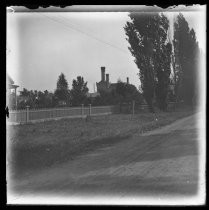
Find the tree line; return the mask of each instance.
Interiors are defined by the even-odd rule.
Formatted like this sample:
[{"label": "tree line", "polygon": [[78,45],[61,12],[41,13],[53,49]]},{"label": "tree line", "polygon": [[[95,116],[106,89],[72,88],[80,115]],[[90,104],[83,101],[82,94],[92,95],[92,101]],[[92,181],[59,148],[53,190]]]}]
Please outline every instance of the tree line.
[{"label": "tree line", "polygon": [[[64,74],[62,73],[61,73],[58,78],[55,91],[54,92],[50,92],[47,90],[43,91],[45,92],[34,90],[28,90],[24,87],[23,89],[17,97],[17,102],[18,100],[17,107],[19,109],[23,109],[27,106],[30,106],[30,108],[48,108],[64,106],[76,106],[81,104],[79,103],[87,103],[87,99],[86,94],[88,91],[87,82],[84,82],[84,81],[83,77],[79,76],[75,79],[73,80],[72,85],[72,89],[70,90],[68,86],[68,83]],[[13,99],[13,103],[9,103],[14,105],[14,96]]]},{"label": "tree line", "polygon": [[[95,97],[88,97],[87,94],[89,90],[87,86],[87,82],[85,81],[83,77],[79,76],[72,81],[72,87],[73,88],[69,89],[68,81],[67,81],[65,76],[62,72],[58,78],[55,91],[50,93],[48,90],[43,91],[32,90],[28,90],[24,88],[17,97],[17,102],[18,100],[17,107],[19,109],[25,109],[27,105],[31,108],[48,108],[64,106],[81,106],[81,104],[87,105],[92,104],[93,106],[108,105],[114,105],[122,103],[127,103],[135,100],[136,103],[142,103],[143,99],[142,95],[133,84],[122,83],[119,79],[115,86],[111,91],[99,91],[99,94]],[[15,103],[14,101],[14,97],[11,97],[13,100],[11,109],[14,108]]]},{"label": "tree line", "polygon": [[184,101],[186,104],[191,105],[198,100],[197,96],[198,90],[198,62],[200,58],[200,51],[194,29],[190,29],[188,23],[182,14],[179,14],[174,24],[174,33],[173,40],[170,39],[169,34],[169,19],[162,13],[133,13],[128,14],[131,20],[127,22],[124,28],[127,38],[126,38],[130,45],[129,49],[139,70],[138,74],[140,79],[142,92],[151,112],[155,112],[155,106],[164,111],[167,110],[169,95],[171,84],[174,86],[174,95],[172,96],[174,101]]}]

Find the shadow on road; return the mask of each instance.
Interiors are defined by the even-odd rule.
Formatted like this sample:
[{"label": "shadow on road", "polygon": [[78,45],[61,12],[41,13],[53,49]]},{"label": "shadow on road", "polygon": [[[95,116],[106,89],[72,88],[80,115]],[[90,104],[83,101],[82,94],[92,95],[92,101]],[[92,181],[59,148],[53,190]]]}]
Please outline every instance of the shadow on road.
[{"label": "shadow on road", "polygon": [[123,176],[105,175],[101,175],[96,177],[91,177],[85,178],[85,183],[83,179],[78,182],[70,182],[70,180],[63,180],[63,182],[46,183],[45,185],[39,186],[34,186],[23,189],[18,189],[18,193],[26,193],[31,192],[35,194],[54,195],[65,195],[69,196],[73,195],[86,196],[116,196],[120,195],[131,196],[151,196],[156,197],[165,195],[168,196],[192,196],[197,194],[198,186],[197,177],[193,176],[186,176],[182,177],[178,180],[168,176],[164,176],[152,178],[141,177],[137,175]]},{"label": "shadow on road", "polygon": [[[166,177],[163,173],[160,176],[146,177],[146,174],[125,174],[117,173],[113,174],[103,173],[105,174],[88,175],[77,180],[71,179],[71,176],[64,176],[64,178],[52,179],[40,185],[37,185],[32,183],[23,187],[23,186],[16,189],[19,193],[31,191],[35,193],[46,193],[47,195],[51,193],[58,193],[70,195],[76,193],[80,195],[99,195],[103,196],[112,194],[115,195],[121,194],[132,195],[177,195],[194,195],[197,193],[198,179],[198,174],[196,174],[198,170],[198,165],[196,160],[190,174],[183,174],[180,176],[171,177],[168,173]],[[198,148],[196,131],[192,129],[193,130],[176,130],[168,134],[144,136],[137,136],[132,138],[139,138],[137,139],[127,139],[126,142],[130,141],[130,147],[123,147],[122,154],[117,153],[117,145],[115,145],[115,152],[111,151],[112,156],[107,154],[104,159],[104,157],[97,158],[91,162],[88,162],[88,153],[86,153],[86,160],[89,165],[88,165],[83,162],[83,166],[77,165],[78,169],[84,172],[78,172],[84,174],[96,170],[115,168],[132,164],[137,166],[136,163],[149,162],[155,165],[157,160],[171,160],[177,158],[192,156],[197,160]],[[63,172],[61,171],[57,171],[58,174]],[[70,162],[68,166],[70,172]],[[110,146],[108,143],[106,146]]]}]

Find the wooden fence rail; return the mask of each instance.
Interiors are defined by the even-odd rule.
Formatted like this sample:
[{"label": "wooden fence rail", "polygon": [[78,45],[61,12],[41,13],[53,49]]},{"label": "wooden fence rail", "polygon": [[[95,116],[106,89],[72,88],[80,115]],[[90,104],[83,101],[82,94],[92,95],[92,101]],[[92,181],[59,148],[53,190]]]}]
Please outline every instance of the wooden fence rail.
[{"label": "wooden fence rail", "polygon": [[36,121],[53,119],[58,118],[62,118],[69,117],[74,118],[81,117],[79,118],[85,117],[88,115],[103,115],[110,114],[114,113],[115,109],[115,106],[104,106],[92,107],[90,104],[87,108],[82,105],[81,107],[68,107],[62,108],[42,109],[29,109],[29,107],[25,107],[27,108],[23,110],[10,110],[9,113],[9,117],[8,122],[23,123],[32,122]]},{"label": "wooden fence rail", "polygon": [[[122,104],[119,106],[99,106],[95,107],[90,105],[88,106],[81,105],[80,107],[72,107],[45,109],[31,109],[27,106],[26,109],[20,110],[10,110],[9,113],[9,117],[8,122],[21,123],[33,122],[37,121],[54,119],[59,118],[64,118],[68,117],[73,118],[81,118],[85,117],[89,115],[90,116],[102,115],[118,113],[128,113],[133,115],[139,113],[137,112],[142,112],[149,111],[147,105],[145,104],[138,105],[133,101],[132,103],[126,104]],[[177,105],[174,103],[169,103],[169,108],[171,109]]]}]

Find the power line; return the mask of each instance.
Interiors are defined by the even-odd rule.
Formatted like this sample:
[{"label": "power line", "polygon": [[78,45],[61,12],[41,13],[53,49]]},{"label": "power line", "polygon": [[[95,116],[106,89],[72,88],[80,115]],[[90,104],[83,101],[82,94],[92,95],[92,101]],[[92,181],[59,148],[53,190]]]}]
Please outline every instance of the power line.
[{"label": "power line", "polygon": [[[78,30],[80,31],[78,32],[84,33],[86,35],[90,36],[92,38],[96,39],[98,41],[102,42],[102,43],[110,45],[110,46],[115,48],[121,51],[126,53],[127,55],[128,53],[119,47],[115,45],[109,43],[103,40],[91,35],[91,34],[85,32],[81,30],[77,29]],[[67,23],[71,23],[69,24],[72,26],[72,23],[70,22],[69,21],[69,20],[64,17],[60,15],[56,14],[56,15],[62,19],[63,21],[63,19],[67,21]],[[78,26],[77,24],[73,24],[74,25],[73,28],[75,25]]]},{"label": "power line", "polygon": [[[70,23],[70,25],[78,26],[82,28],[83,26],[78,24],[77,22],[76,24],[68,21],[70,20],[65,17],[61,15],[56,13],[56,17],[57,17],[61,18],[62,22],[63,20],[67,23]],[[89,31],[89,28],[83,28],[86,29]]]},{"label": "power line", "polygon": [[97,41],[112,47],[118,50],[119,50],[124,53],[128,54],[130,53],[128,53],[122,49],[114,45],[107,42],[96,37],[91,35],[91,34],[85,32],[71,25],[70,27],[69,25],[69,21],[67,26],[63,21],[61,23],[58,19],[52,18],[48,16],[41,13],[37,13],[40,14],[43,16],[47,17],[47,18],[52,20],[53,21],[58,23],[61,24],[67,28],[65,29],[69,29],[69,28],[81,33],[93,39],[97,40]]}]

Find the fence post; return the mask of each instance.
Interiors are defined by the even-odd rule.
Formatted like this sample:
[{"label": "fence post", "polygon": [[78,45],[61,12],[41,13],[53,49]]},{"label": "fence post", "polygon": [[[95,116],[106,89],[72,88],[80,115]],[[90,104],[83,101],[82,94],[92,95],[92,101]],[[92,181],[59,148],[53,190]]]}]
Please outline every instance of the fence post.
[{"label": "fence post", "polygon": [[31,106],[26,106],[26,122],[29,122],[29,107]]},{"label": "fence post", "polygon": [[91,116],[91,104],[89,104],[89,116]]},{"label": "fence post", "polygon": [[81,104],[81,113],[83,119],[84,116],[84,104]]},{"label": "fence post", "polygon": [[15,122],[17,122],[17,118],[19,117],[17,117],[18,113],[16,108],[15,118]]},{"label": "fence post", "polygon": [[135,111],[135,101],[133,99],[132,106],[132,115],[134,115]]}]

